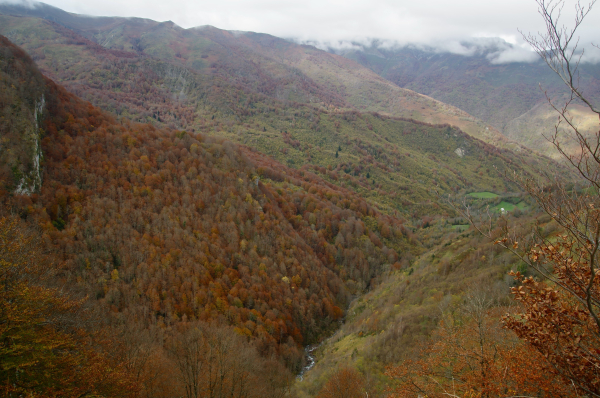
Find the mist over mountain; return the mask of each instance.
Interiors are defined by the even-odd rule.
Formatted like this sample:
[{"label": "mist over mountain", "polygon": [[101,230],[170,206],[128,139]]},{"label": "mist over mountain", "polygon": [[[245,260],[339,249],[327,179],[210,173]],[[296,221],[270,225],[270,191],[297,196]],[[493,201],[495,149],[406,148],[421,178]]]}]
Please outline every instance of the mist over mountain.
[{"label": "mist over mountain", "polygon": [[[421,46],[395,46],[390,43],[374,41],[367,45],[355,43],[349,48],[327,49],[354,60],[401,87],[410,89],[455,106],[489,123],[510,138],[548,154],[552,152],[552,146],[539,137],[535,132],[552,130],[554,125],[553,110],[548,103],[548,99],[558,102],[564,101],[569,92],[563,81],[558,78],[536,54],[532,61],[530,52],[522,52],[501,39],[483,39],[468,43],[462,43],[458,49],[450,50]],[[582,93],[594,103],[600,104],[600,69],[595,62],[586,62],[582,59],[578,72],[578,85]],[[593,127],[596,116],[575,103],[572,108],[575,120],[589,134],[594,133]],[[507,61],[513,56],[518,60],[524,54],[523,62],[497,62],[501,60]]]},{"label": "mist over mountain", "polygon": [[[385,52],[396,52],[405,49],[419,50],[426,54],[442,54],[446,53],[467,56],[483,56],[494,64],[501,64],[518,62],[531,63],[539,61],[539,56],[530,49],[510,43],[500,37],[483,37],[481,38],[473,38],[457,41],[440,41],[433,43],[405,42],[373,38],[369,38],[354,40],[341,40],[336,42],[312,40],[298,41],[303,44],[308,44],[324,50],[342,55],[354,51],[362,51],[376,55],[381,49]],[[587,62],[597,62],[597,57],[587,57]],[[384,57],[383,53],[379,54]]]},{"label": "mist over mountain", "polygon": [[[160,23],[145,18],[91,17],[69,13],[47,4],[31,2],[2,5],[3,13],[41,18],[58,23],[107,48],[137,52],[162,58],[178,55],[169,50],[158,55],[155,40],[160,36],[170,42],[169,47],[180,47],[179,54],[190,51],[188,42],[204,37],[214,41],[215,33],[220,32],[219,46],[225,45],[223,33],[227,32],[240,43],[242,38],[251,40],[244,45],[244,51],[259,52],[252,56],[269,57],[264,61],[279,63],[284,69],[291,67],[301,70],[308,78],[337,92],[338,100],[345,96],[345,102],[359,108],[437,123],[452,122],[471,134],[496,145],[506,138],[535,148],[545,154],[553,156],[552,147],[535,133],[541,128],[547,130],[553,128],[552,108],[547,103],[546,94],[551,98],[563,98],[566,93],[564,85],[545,65],[536,54],[519,44],[510,43],[500,38],[472,38],[459,41],[448,39],[431,44],[404,44],[396,39],[318,41],[284,40],[263,34],[241,31],[225,31],[209,26],[199,27],[186,30],[171,22]],[[355,61],[391,82],[392,86],[370,79],[372,83],[389,93],[375,102],[347,86],[346,82],[354,80],[356,76],[330,73],[340,60],[328,60],[324,53],[315,53],[330,65],[326,68],[314,68],[308,63],[290,58],[292,51],[311,52],[306,44]],[[401,87],[428,96],[466,112],[457,118],[445,112],[444,116],[428,115],[417,107],[394,100],[396,87]],[[587,48],[580,67],[580,84],[585,95],[596,101],[600,98],[599,75],[596,63],[597,48]],[[185,63],[189,69],[204,70],[217,64],[212,57],[211,65],[206,64],[209,54],[185,54]],[[593,133],[593,116],[575,104],[573,110],[575,118],[588,134]],[[222,60],[243,55],[237,49],[225,54],[215,47],[206,48]],[[279,54],[268,48],[275,43],[287,51]],[[430,103],[427,107],[439,108],[433,114],[439,114],[440,106]],[[475,123],[465,121],[471,116],[476,117]],[[335,88],[331,85],[332,79],[338,79]],[[172,32],[165,37],[165,26]],[[291,43],[305,44],[295,48]],[[309,95],[301,101],[312,101]],[[267,73],[274,73],[272,67]]]},{"label": "mist over mountain", "polygon": [[[183,23],[185,19],[181,20],[181,14],[174,13],[171,18],[175,23],[186,28],[205,26],[213,26],[231,31],[270,33],[297,43],[313,45],[317,48],[336,52],[366,48],[398,49],[405,47],[417,48],[426,52],[459,54],[468,56],[484,53],[492,63],[533,62],[538,61],[538,57],[514,30],[509,34],[498,33],[497,37],[492,34],[479,32],[475,34],[455,33],[456,26],[444,26],[444,20],[436,23],[422,24],[428,27],[425,34],[413,23],[409,24],[416,34],[406,34],[404,25],[400,24],[391,35],[389,33],[375,34],[376,29],[368,29],[365,20],[361,21],[362,29],[355,27],[348,29],[353,34],[340,33],[340,37],[327,37],[328,33],[336,29],[329,29],[321,33],[311,28],[312,36],[297,32],[275,32],[266,25],[264,29],[245,29],[238,23],[232,29],[215,21],[203,20],[206,8],[203,13],[196,15],[203,23]],[[17,13],[41,16],[49,20],[70,19],[73,24],[77,14],[68,13],[57,7],[44,3],[31,0],[2,0],[0,3]],[[587,51],[581,61],[585,63],[596,63],[600,61],[600,51],[592,44],[594,35],[588,32],[584,32],[579,48]],[[530,26],[530,20],[517,27],[523,32],[539,30],[540,26]],[[110,15],[123,15],[122,7],[116,7]],[[96,15],[100,19],[107,19],[96,12],[82,13],[88,16]],[[416,19],[421,10],[417,7],[413,11]],[[533,11],[521,9],[520,15]],[[488,18],[486,22],[488,27],[494,21]],[[377,25],[382,25],[381,18],[377,18]],[[442,10],[438,10],[431,15],[438,15]],[[437,29],[444,33],[432,34]],[[94,10],[92,2],[87,9]],[[570,12],[565,12],[564,18],[569,16]],[[170,12],[181,8],[172,7]],[[360,31],[366,32],[361,36]],[[513,17],[511,24],[515,22]]]},{"label": "mist over mountain", "polygon": [[[232,6],[225,1],[205,1],[202,5],[186,1],[165,2],[157,1],[150,3],[137,0],[124,3],[116,0],[96,1],[52,0],[47,3],[76,14],[103,16],[140,17],[160,21],[170,20],[185,28],[207,25],[215,26],[220,29],[259,32],[292,39],[302,43],[319,43],[319,49],[328,46],[336,48],[355,41],[364,45],[375,39],[404,46],[410,44],[454,51],[464,51],[462,43],[499,38],[512,44],[515,49],[506,52],[508,57],[497,62],[515,61],[518,52],[519,59],[525,59],[530,50],[521,37],[519,30],[525,33],[542,31],[545,27],[538,16],[536,3],[513,0],[502,2],[481,2],[466,0],[450,3],[434,0],[415,3],[398,4],[382,0],[366,3],[357,2],[340,6],[334,1],[306,1],[301,4],[292,1],[272,2],[256,2]],[[595,49],[591,44],[598,35],[597,23],[579,28],[580,46],[591,52]],[[562,20],[571,20],[574,15],[574,1],[568,1],[562,12]],[[3,0],[4,3],[38,6],[38,2],[22,0]],[[593,12],[589,18],[599,20]]]}]

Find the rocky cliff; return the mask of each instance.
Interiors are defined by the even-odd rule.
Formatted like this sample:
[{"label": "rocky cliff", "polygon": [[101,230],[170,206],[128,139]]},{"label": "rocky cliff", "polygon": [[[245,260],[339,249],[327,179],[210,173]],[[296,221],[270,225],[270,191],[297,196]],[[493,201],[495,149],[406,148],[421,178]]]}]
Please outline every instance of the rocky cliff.
[{"label": "rocky cliff", "polygon": [[27,62],[30,58],[1,35],[2,44],[0,51],[0,174],[2,182],[0,187],[3,191],[21,195],[29,195],[41,188],[42,174],[41,169],[43,158],[41,147],[42,121],[44,116],[45,102],[45,83],[43,77],[32,62]]}]

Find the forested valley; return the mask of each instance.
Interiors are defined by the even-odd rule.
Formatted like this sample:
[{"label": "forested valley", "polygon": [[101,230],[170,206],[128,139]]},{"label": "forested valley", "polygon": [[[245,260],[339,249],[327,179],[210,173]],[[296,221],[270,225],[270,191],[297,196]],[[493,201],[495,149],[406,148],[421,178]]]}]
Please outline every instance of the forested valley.
[{"label": "forested valley", "polygon": [[[445,397],[591,397],[600,395],[597,261],[599,165],[590,132],[573,125],[575,144],[562,149],[557,129],[553,144],[567,161],[559,162],[504,137],[495,128],[451,106],[394,85],[348,59],[266,35],[236,34],[212,28],[185,30],[171,23],[113,18],[79,19],[47,5],[32,9],[0,4],[0,77],[0,391],[6,397]],[[365,79],[361,86],[351,83],[358,75]]]}]

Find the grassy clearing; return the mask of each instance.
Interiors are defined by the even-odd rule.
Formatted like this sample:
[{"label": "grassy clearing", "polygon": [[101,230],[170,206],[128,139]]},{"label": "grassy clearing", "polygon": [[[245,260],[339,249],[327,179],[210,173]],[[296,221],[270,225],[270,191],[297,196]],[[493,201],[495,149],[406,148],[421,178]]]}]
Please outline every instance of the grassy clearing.
[{"label": "grassy clearing", "polygon": [[502,201],[497,205],[492,208],[493,211],[501,211],[501,209],[504,209],[506,211],[512,211],[517,207],[513,204],[505,201]]},{"label": "grassy clearing", "polygon": [[511,212],[518,208],[518,209],[523,210],[524,210],[528,207],[526,203],[522,201],[517,204],[516,205],[505,201],[501,201],[497,206],[491,207],[491,210],[495,212],[500,212],[502,208],[506,211]]}]

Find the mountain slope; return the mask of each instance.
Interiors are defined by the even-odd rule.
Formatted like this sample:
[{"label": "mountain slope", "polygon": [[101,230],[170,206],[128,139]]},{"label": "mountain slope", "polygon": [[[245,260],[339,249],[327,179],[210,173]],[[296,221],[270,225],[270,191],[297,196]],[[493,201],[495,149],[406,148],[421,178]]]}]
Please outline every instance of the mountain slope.
[{"label": "mountain slope", "polygon": [[[7,84],[24,80],[6,67],[1,92],[10,94],[1,111],[15,126],[20,119],[33,126],[37,98],[43,93],[43,184],[35,194],[22,196],[13,183],[5,183],[2,196],[24,218],[42,227],[65,266],[65,280],[88,293],[92,305],[116,325],[141,324],[144,331],[158,330],[152,344],[164,350],[180,329],[203,322],[224,325],[251,344],[266,358],[280,358],[292,371],[300,370],[303,360],[302,345],[317,342],[337,328],[351,299],[370,290],[391,303],[389,291],[398,291],[405,303],[398,302],[414,335],[424,336],[436,325],[435,307],[446,297],[459,296],[470,284],[499,281],[506,264],[490,267],[473,236],[456,234],[465,227],[445,203],[446,194],[504,195],[490,202],[497,211],[507,199],[523,210],[528,207],[501,173],[512,171],[535,174],[559,166],[517,145],[519,152],[490,145],[448,124],[435,124],[372,112],[361,112],[348,105],[349,89],[334,90],[313,66],[322,60],[328,72],[339,57],[330,57],[263,35],[236,35],[211,28],[204,29],[214,53],[198,47],[194,56],[174,45],[188,33],[196,45],[197,37],[172,25],[135,20],[128,35],[112,35],[112,29],[126,28],[118,18],[98,21],[98,35],[124,41],[107,47],[57,23],[36,18],[0,16],[1,27],[27,46],[30,53],[53,78],[110,110],[112,115],[83,101],[48,79],[44,80],[23,52],[13,51],[11,62],[29,66],[36,95],[22,95]],[[397,313],[387,309],[384,317],[350,314],[347,321],[358,321],[349,333],[369,334],[374,350],[368,361],[388,350],[388,360],[402,356],[388,347],[399,339],[409,345],[414,339],[380,327],[389,320],[397,327]],[[298,56],[304,72],[273,60],[279,47]],[[342,63],[345,74],[360,83],[363,70]],[[9,110],[18,100],[31,104],[20,113]],[[416,287],[404,290],[390,284],[409,280]],[[197,57],[210,65],[190,67]],[[376,288],[389,277],[385,294]],[[366,74],[368,88],[388,85],[373,86],[372,74]],[[2,37],[2,47],[14,48]],[[19,144],[25,136],[10,136]],[[16,145],[17,151],[26,151],[27,145]],[[390,270],[400,277],[392,282]],[[498,253],[486,247],[486,255]]]},{"label": "mountain slope", "polygon": [[[511,269],[526,273],[531,272],[516,256],[490,241],[469,225],[463,225],[464,219],[456,218],[445,221],[458,227],[449,235],[440,224],[431,227],[433,235],[437,234],[436,244],[429,250],[410,261],[410,266],[403,270],[393,270],[373,289],[353,301],[350,305],[343,324],[336,332],[313,351],[317,363],[294,387],[300,397],[316,396],[321,388],[337,370],[347,367],[357,368],[372,385],[378,385],[380,393],[395,382],[384,376],[387,367],[396,366],[406,360],[419,358],[424,347],[431,343],[430,334],[446,314],[461,314],[461,306],[466,302],[469,295],[481,295],[491,302],[506,306],[510,305],[509,288],[516,282],[507,274]],[[491,218],[493,228],[507,221],[525,233],[536,227],[546,237],[556,232],[558,226],[546,216],[533,217],[531,212],[522,213],[518,212],[506,216],[504,220]],[[477,200],[468,197],[456,199],[467,202],[474,214],[485,213],[487,205],[493,205],[493,200]]]},{"label": "mountain slope", "polygon": [[[499,53],[509,47],[508,43],[498,42],[479,47],[473,43],[472,55],[461,55],[438,51],[434,49],[421,49],[408,46],[400,48],[389,48],[379,47],[376,43],[369,47],[357,45],[355,49],[339,52],[344,56],[369,68],[381,76],[401,87],[411,89],[457,107],[493,126],[509,138],[553,157],[557,157],[551,146],[539,139],[541,134],[553,131],[554,122],[533,129],[535,116],[529,112],[540,107],[547,107],[546,94],[560,104],[563,98],[568,92],[562,82],[543,62],[521,63],[516,62],[498,64],[493,62]],[[587,97],[598,103],[600,99],[600,74],[596,64],[582,63],[580,67],[580,86]],[[595,119],[592,114],[577,112],[585,128],[585,132],[592,134],[593,130],[586,127]],[[523,130],[517,129],[516,125],[528,127]]]},{"label": "mountain slope", "polygon": [[10,66],[16,62],[27,64],[46,99],[42,141],[44,182],[38,194],[19,197],[17,188],[2,191],[4,201],[14,201],[21,215],[42,225],[66,266],[68,280],[86,290],[96,303],[118,316],[137,313],[143,322],[166,326],[193,320],[215,321],[236,328],[237,333],[254,338],[263,354],[278,354],[294,370],[303,362],[299,344],[317,340],[324,331],[336,325],[349,296],[363,290],[381,271],[399,259],[402,252],[419,251],[418,244],[408,242],[409,231],[403,226],[403,220],[385,216],[352,192],[328,183],[313,174],[290,169],[262,155],[220,139],[116,120],[112,116],[82,101],[48,80],[44,81],[24,53],[10,50],[12,45],[2,37],[3,54],[10,56],[2,72],[14,77]]},{"label": "mountain slope", "polygon": [[[40,189],[42,183],[40,165],[42,158],[40,139],[40,127],[45,101],[43,88],[43,80],[31,60],[22,50],[3,45],[0,54],[0,68],[2,72],[2,91],[0,91],[0,178],[2,182],[1,190],[13,191],[19,194],[30,193]],[[13,56],[13,52],[18,54],[18,58]]]},{"label": "mountain slope", "polygon": [[[143,22],[150,27],[138,34],[114,35],[131,41],[158,54],[158,58],[134,52],[105,48],[58,24],[37,18],[1,16],[3,30],[25,46],[44,71],[74,92],[121,117],[162,126],[219,135],[232,141],[251,146],[296,169],[306,165],[320,172],[330,182],[354,191],[389,214],[399,210],[412,224],[421,225],[422,217],[447,211],[428,205],[438,197],[431,187],[438,185],[438,190],[444,193],[460,190],[506,192],[514,187],[497,173],[511,166],[530,173],[555,167],[549,161],[520,146],[513,146],[517,152],[489,146],[445,125],[434,126],[379,114],[344,110],[345,104],[343,96],[314,81],[300,71],[273,60],[279,55],[281,59],[302,59],[313,53],[330,63],[345,59],[268,36],[255,34],[235,34],[211,28],[184,30],[170,23]],[[188,53],[178,50],[171,59],[166,54],[173,49],[166,44],[165,37],[178,37],[187,49],[186,35],[192,35],[192,42],[198,44],[199,31],[211,42]],[[198,70],[185,66],[198,60],[209,65]],[[131,25],[125,20],[118,20],[119,26],[137,26],[137,20]],[[366,71],[351,63],[354,73],[361,74]],[[373,89],[373,96],[384,97],[384,93]],[[289,100],[288,94],[309,104]],[[330,102],[311,103],[311,97]],[[376,76],[377,84],[391,85]],[[367,71],[367,82],[374,73]]]},{"label": "mountain slope", "polygon": [[[277,99],[316,104],[323,109],[331,107],[379,112],[394,116],[406,117],[429,123],[454,125],[471,135],[497,146],[515,148],[498,131],[455,107],[449,106],[433,99],[406,89],[401,89],[354,62],[309,46],[300,46],[268,35],[245,32],[229,32],[210,27],[204,27],[184,30],[171,22],[161,23],[138,19],[114,18],[92,18],[66,13],[43,4],[35,8],[25,8],[0,6],[0,14],[43,18],[56,22],[109,49],[130,51],[164,60],[174,61],[189,69],[216,75],[232,83]],[[29,48],[28,42],[21,39],[19,24],[7,19],[2,22],[7,27],[0,32],[16,42]]]},{"label": "mountain slope", "polygon": [[[547,102],[540,102],[532,108],[522,115],[510,121],[506,126],[504,132],[506,136],[519,141],[528,147],[535,148],[540,148],[540,152],[544,151],[550,156],[556,159],[560,159],[558,154],[553,145],[549,144],[549,140],[556,131],[557,113]],[[573,124],[577,126],[584,136],[592,138],[597,131],[597,115],[590,111],[587,107],[579,105],[572,105],[569,109],[569,113],[572,119]],[[562,148],[568,153],[576,154],[581,150],[580,146],[573,137],[571,129],[563,122],[559,127],[559,131],[558,138]]]}]

